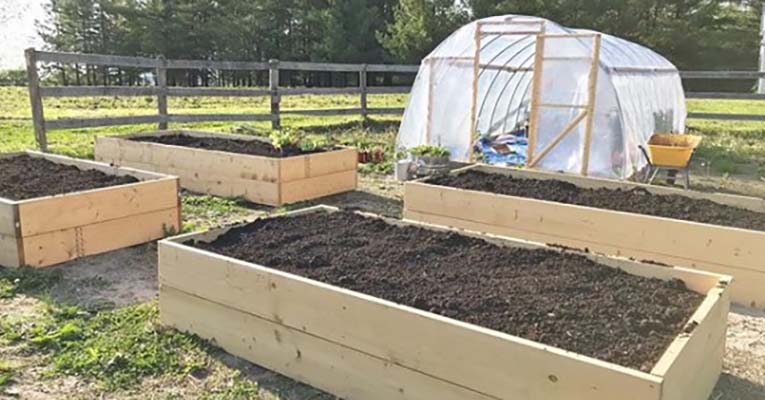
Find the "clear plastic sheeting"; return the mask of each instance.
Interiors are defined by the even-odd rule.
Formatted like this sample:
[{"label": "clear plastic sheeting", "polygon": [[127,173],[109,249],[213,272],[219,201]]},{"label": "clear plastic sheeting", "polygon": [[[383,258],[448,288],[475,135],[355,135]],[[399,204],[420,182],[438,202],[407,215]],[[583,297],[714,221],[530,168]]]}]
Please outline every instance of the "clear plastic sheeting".
[{"label": "clear plastic sheeting", "polygon": [[[584,117],[559,143],[555,138],[588,107],[593,65],[597,68],[597,80],[593,92],[591,142],[587,175],[626,179],[644,167],[646,162],[639,149],[656,132],[684,133],[686,117],[685,98],[678,70],[670,62],[650,49],[622,39],[591,31],[566,28],[543,18],[507,15],[493,17],[474,22],[456,31],[422,61],[397,137],[398,148],[405,149],[424,144],[440,145],[449,149],[454,161],[470,161],[473,144],[479,137],[490,140],[524,128],[530,120],[535,68],[540,67],[537,132],[533,155],[539,154],[553,143],[535,167],[550,170],[582,173],[586,125]],[[601,36],[597,65],[593,63],[594,34]],[[537,57],[537,34],[544,34],[544,54]],[[480,56],[476,62],[476,36],[480,24]]]}]

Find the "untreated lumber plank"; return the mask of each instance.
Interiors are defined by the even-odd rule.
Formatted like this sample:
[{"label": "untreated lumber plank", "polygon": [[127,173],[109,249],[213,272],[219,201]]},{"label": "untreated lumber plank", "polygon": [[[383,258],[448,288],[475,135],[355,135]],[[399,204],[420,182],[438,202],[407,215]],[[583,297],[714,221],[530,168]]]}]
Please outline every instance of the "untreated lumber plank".
[{"label": "untreated lumber plank", "polygon": [[357,150],[350,148],[346,148],[336,151],[310,154],[301,156],[289,157],[279,160],[280,165],[279,170],[279,181],[283,183],[324,175],[347,171],[352,171],[356,170],[358,162]]},{"label": "untreated lumber plank", "polygon": [[24,237],[82,226],[175,207],[177,206],[177,183],[174,177],[165,179],[104,188],[27,200],[19,202],[18,207],[22,236]]},{"label": "untreated lumber plank", "polygon": [[323,175],[316,176],[297,181],[285,182],[280,184],[280,204],[286,204],[321,197],[342,192],[354,190],[357,186],[357,171],[354,169]]},{"label": "untreated lumber plank", "polygon": [[0,199],[0,234],[12,235],[16,235],[18,227],[17,226],[18,221],[17,214],[17,207],[16,202]]},{"label": "untreated lumber plank", "polygon": [[710,294],[723,299],[717,302],[714,296],[708,296],[690,320],[698,324],[688,333],[682,334],[675,340],[651,373],[665,378],[662,388],[662,400],[708,399],[714,388],[716,381],[722,370],[722,358],[725,345],[728,311],[729,313],[729,291],[722,288],[713,290]]},{"label": "untreated lumber plank", "polygon": [[0,266],[11,268],[19,267],[24,265],[23,259],[21,258],[22,254],[20,250],[21,243],[20,239],[14,236],[0,233]]},{"label": "untreated lumber plank", "polygon": [[24,257],[26,264],[36,267],[47,266],[76,259],[82,257],[106,252],[143,243],[162,238],[169,232],[179,232],[180,211],[177,204],[172,208],[146,213],[77,227],[40,234],[23,238]]},{"label": "untreated lumber plank", "polygon": [[167,286],[160,286],[160,315],[162,323],[210,340],[230,353],[302,382],[349,399],[392,400],[396,399],[485,400],[496,399],[435,378],[353,349],[280,324],[276,322],[237,310],[179,291]]}]

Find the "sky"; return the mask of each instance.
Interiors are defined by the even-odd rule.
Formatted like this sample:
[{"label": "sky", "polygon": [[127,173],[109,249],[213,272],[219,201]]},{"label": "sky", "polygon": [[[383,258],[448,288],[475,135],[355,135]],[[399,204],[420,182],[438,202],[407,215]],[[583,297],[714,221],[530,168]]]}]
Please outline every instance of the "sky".
[{"label": "sky", "polygon": [[0,69],[20,68],[24,66],[24,49],[31,47],[41,48],[42,40],[37,34],[35,21],[43,18],[45,14],[43,5],[47,0],[0,0]]}]

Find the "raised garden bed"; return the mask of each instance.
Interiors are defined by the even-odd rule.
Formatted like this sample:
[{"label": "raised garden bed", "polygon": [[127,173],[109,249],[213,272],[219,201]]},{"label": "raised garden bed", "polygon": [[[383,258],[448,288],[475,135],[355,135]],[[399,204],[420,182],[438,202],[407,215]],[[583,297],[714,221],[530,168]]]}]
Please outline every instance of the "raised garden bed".
[{"label": "raised garden bed", "polygon": [[29,266],[44,267],[90,255],[97,254],[158,239],[180,230],[180,216],[179,183],[177,178],[125,168],[117,168],[95,162],[33,152],[0,155],[0,232],[0,265],[7,267]]},{"label": "raised garden bed", "polygon": [[163,323],[211,340],[234,354],[344,398],[387,399],[504,399],[527,398],[566,399],[707,399],[721,370],[728,308],[728,277],[686,269],[648,265],[626,260],[572,252],[494,237],[472,237],[441,228],[316,207],[282,216],[263,219],[243,226],[181,236],[160,241],[160,310]]},{"label": "raised garden bed", "polygon": [[750,306],[765,307],[765,231],[765,200],[740,196],[697,192],[554,173],[486,166],[480,165],[457,170],[447,177],[407,183],[405,187],[404,212],[405,219],[587,250],[594,252],[701,269],[733,276],[732,301]]},{"label": "raised garden bed", "polygon": [[274,206],[321,197],[356,189],[357,181],[357,156],[354,148],[336,148],[302,154],[298,148],[286,148],[281,153],[261,139],[249,136],[187,131],[163,131],[161,132],[114,137],[96,137],[95,160],[109,163],[179,176],[183,187],[192,191],[226,197],[240,197],[252,202]]}]

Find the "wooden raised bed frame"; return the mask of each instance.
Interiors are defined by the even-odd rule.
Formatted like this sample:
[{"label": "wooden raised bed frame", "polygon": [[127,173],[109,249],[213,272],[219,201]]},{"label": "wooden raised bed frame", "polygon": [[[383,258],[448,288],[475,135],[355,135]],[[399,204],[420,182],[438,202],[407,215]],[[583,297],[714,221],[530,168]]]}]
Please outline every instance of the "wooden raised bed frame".
[{"label": "wooden raised bed frame", "polygon": [[[703,270],[733,276],[731,299],[735,302],[747,306],[765,308],[765,232],[597,208],[427,184],[421,181],[405,183],[404,219],[539,242],[589,250],[593,252],[651,261]],[[586,188],[634,189],[639,186],[656,195],[676,195],[705,199],[758,212],[765,212],[765,199],[713,193],[707,193],[549,172],[521,170],[510,168],[476,165],[453,171],[454,175],[471,170],[507,175],[521,179],[560,180]]]},{"label": "wooden raised bed frame", "polygon": [[0,157],[7,157],[23,154],[46,159],[55,163],[102,171],[111,175],[131,175],[142,182],[17,201],[0,198],[0,265],[7,267],[31,266],[43,267],[139,244],[162,238],[169,233],[180,231],[181,217],[178,178],[126,168],[118,168],[90,161],[29,151],[25,153],[4,154]]},{"label": "wooden raised bed frame", "polygon": [[[486,400],[490,399],[643,400],[706,400],[716,383],[721,370],[729,305],[728,277],[686,269],[642,264],[628,260],[587,254],[594,261],[641,276],[683,280],[690,289],[708,295],[691,319],[698,324],[690,333],[678,336],[649,374],[369,296],[273,269],[184,245],[187,240],[212,241],[229,230],[217,229],[208,232],[188,234],[161,241],[159,247],[160,313],[162,323],[207,339],[233,354],[343,398],[389,400],[393,399]],[[481,237],[503,245],[542,248],[546,246],[485,235]],[[335,210],[329,207],[319,206],[287,214],[292,215]],[[417,223],[387,220],[394,224],[415,225],[441,230],[449,229]]]},{"label": "wooden raised bed frame", "polygon": [[344,148],[318,153],[281,158],[259,156],[129,140],[133,137],[174,135],[182,134],[197,137],[213,137],[225,139],[252,140],[263,140],[250,136],[177,130],[114,137],[97,137],[95,145],[95,160],[117,165],[180,176],[182,187],[192,191],[226,197],[240,197],[255,203],[275,206],[312,199],[353,190],[357,187],[357,154],[354,148]]}]

